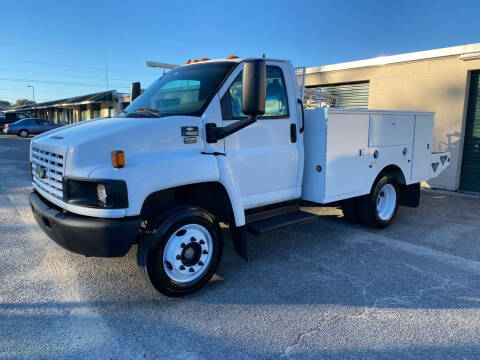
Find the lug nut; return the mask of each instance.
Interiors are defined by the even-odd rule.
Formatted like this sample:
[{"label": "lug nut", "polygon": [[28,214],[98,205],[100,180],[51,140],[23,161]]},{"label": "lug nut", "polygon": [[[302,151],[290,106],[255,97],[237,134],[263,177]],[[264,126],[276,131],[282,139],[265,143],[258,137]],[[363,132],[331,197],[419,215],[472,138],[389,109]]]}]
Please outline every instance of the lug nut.
[{"label": "lug nut", "polygon": [[208,254],[208,251],[207,250],[203,250],[202,253],[204,254]]},{"label": "lug nut", "polygon": [[195,237],[191,237],[190,240],[191,242],[195,242],[196,241]]},{"label": "lug nut", "polygon": [[199,243],[200,244],[202,245],[206,243],[205,242],[204,240],[200,240]]},{"label": "lug nut", "polygon": [[181,270],[185,270],[185,268],[182,264],[179,268]]},{"label": "lug nut", "polygon": [[181,258],[180,254],[179,256],[178,254],[176,257],[177,260],[180,260]]},{"label": "lug nut", "polygon": [[184,248],[185,247],[185,243],[181,243],[181,248]]},{"label": "lug nut", "polygon": [[194,272],[194,270],[191,266],[189,269],[189,272]]},{"label": "lug nut", "polygon": [[204,264],[202,261],[198,261],[198,265],[201,266],[205,265]]}]

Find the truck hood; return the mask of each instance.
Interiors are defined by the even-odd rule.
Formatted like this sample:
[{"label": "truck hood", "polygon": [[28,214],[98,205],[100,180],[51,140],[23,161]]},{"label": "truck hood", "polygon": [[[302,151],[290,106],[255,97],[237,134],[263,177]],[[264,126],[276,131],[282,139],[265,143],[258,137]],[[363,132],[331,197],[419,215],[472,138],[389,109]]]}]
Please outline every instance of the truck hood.
[{"label": "truck hood", "polygon": [[[106,118],[87,121],[59,128],[34,138],[31,144],[39,144],[43,148],[49,148],[54,149],[60,153],[66,153],[66,159],[65,176],[89,177],[95,169],[107,166],[111,167],[111,150],[123,150],[125,154],[127,165],[134,165],[135,159],[140,159],[142,153],[147,152],[151,155],[163,156],[158,153],[189,151],[201,152],[203,146],[201,121],[200,117],[184,116],[172,116],[161,118]],[[196,127],[199,133],[194,143],[186,143],[182,134],[182,127]]]},{"label": "truck hood", "polygon": [[59,128],[35,137],[34,141],[40,141],[45,144],[50,143],[57,146],[62,146],[67,148],[92,139],[99,136],[103,136],[113,132],[140,124],[139,120],[146,120],[148,119],[130,118],[101,118],[85,121],[84,121]]}]

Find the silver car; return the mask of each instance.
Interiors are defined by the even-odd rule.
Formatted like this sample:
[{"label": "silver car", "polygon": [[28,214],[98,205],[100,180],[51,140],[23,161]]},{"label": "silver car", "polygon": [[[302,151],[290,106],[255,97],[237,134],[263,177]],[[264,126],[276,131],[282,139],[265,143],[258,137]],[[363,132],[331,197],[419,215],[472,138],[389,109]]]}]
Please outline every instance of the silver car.
[{"label": "silver car", "polygon": [[34,135],[38,134],[54,129],[58,127],[63,126],[62,124],[55,124],[45,119],[33,118],[26,118],[15,122],[10,124],[5,124],[3,131],[4,134],[16,134],[21,137],[27,137],[30,135]]}]

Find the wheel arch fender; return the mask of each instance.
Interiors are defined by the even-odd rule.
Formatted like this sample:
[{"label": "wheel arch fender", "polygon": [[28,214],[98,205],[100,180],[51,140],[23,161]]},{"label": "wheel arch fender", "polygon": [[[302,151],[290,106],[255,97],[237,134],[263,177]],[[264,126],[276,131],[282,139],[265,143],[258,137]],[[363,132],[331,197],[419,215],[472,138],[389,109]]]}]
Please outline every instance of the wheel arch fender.
[{"label": "wheel arch fender", "polygon": [[389,164],[391,165],[386,166],[379,172],[374,181],[372,184],[371,190],[373,190],[375,185],[382,176],[386,175],[390,175],[395,181],[398,185],[405,185],[406,183],[406,178],[401,168],[394,164]]},{"label": "wheel arch fender", "polygon": [[227,189],[219,182],[214,181],[210,182],[204,182],[185,185],[164,189],[153,192],[144,199],[140,214],[143,219],[148,219],[175,206],[188,204],[202,208],[209,212],[222,222],[229,223],[236,220],[234,213],[230,196]]},{"label": "wheel arch fender", "polygon": [[412,207],[418,207],[420,199],[420,183],[407,184],[405,175],[401,168],[394,164],[390,164],[382,169],[377,176],[374,181],[372,185],[371,191],[373,191],[375,185],[381,177],[387,174],[391,176],[395,181],[398,187],[399,195],[399,205],[407,206]]}]

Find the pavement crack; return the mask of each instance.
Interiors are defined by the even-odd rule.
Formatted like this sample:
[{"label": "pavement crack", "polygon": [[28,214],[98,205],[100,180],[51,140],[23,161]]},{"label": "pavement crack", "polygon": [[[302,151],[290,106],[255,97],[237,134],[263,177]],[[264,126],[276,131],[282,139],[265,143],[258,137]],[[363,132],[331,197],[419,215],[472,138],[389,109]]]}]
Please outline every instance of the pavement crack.
[{"label": "pavement crack", "polygon": [[345,319],[362,317],[363,315],[368,314],[366,307],[363,307],[360,312],[355,314],[343,315],[336,315],[322,321],[315,327],[304,332],[299,334],[298,335],[295,340],[292,344],[286,347],[284,351],[274,357],[268,360],[275,360],[287,357],[288,359],[289,355],[287,355],[297,347],[301,345],[304,339],[321,331],[324,325],[336,322]]}]

